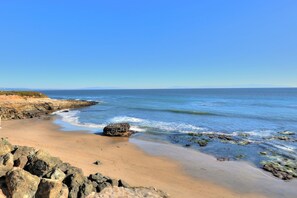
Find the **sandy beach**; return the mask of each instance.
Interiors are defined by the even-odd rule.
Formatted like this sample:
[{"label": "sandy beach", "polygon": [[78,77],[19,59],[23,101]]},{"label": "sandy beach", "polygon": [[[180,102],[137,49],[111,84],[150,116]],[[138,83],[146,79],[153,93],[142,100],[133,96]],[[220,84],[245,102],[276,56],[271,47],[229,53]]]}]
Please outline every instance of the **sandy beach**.
[{"label": "sandy beach", "polygon": [[[86,176],[91,173],[100,172],[114,178],[120,178],[132,185],[137,186],[152,186],[165,191],[172,197],[265,197],[261,195],[250,193],[241,193],[235,192],[229,189],[204,180],[195,179],[187,174],[180,164],[174,161],[164,157],[158,157],[147,154],[128,141],[128,138],[112,138],[81,132],[64,132],[60,131],[58,126],[54,125],[51,120],[35,119],[28,120],[6,121],[2,122],[1,137],[7,137],[12,144],[32,146],[39,149],[43,149],[47,151],[51,154],[59,157],[63,160],[83,169]],[[96,160],[100,160],[103,164],[99,166],[93,164]]]}]

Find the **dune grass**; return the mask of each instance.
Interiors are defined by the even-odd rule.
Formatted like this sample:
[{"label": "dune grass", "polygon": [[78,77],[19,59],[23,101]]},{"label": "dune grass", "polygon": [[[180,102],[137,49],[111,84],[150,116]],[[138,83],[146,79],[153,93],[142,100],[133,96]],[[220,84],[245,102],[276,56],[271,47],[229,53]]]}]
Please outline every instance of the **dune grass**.
[{"label": "dune grass", "polygon": [[31,91],[0,91],[0,95],[4,95],[8,96],[11,95],[15,95],[23,97],[41,98],[45,98],[49,97],[44,94],[39,92]]}]

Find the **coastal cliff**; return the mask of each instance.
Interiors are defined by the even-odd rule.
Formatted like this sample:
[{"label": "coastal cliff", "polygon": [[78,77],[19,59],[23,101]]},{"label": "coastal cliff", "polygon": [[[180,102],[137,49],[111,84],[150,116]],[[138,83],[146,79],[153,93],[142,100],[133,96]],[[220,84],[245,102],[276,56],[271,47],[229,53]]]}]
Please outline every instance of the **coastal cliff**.
[{"label": "coastal cliff", "polygon": [[49,98],[43,94],[36,92],[6,92],[0,91],[0,115],[2,120],[22,119],[38,117],[49,114],[55,111],[66,109],[71,109],[84,107],[94,105],[98,103],[93,101],[71,100],[58,100]]}]

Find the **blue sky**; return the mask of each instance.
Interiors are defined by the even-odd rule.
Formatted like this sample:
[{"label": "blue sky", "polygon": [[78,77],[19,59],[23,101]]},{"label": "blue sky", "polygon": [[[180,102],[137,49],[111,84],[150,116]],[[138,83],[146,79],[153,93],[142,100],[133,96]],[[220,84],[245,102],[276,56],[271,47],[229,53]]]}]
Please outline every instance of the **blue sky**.
[{"label": "blue sky", "polygon": [[218,87],[297,86],[297,0],[251,0],[247,1],[231,0],[207,0],[203,1],[195,0],[191,1],[187,0],[129,0],[47,1],[0,1],[0,87],[57,88],[111,87],[122,88],[161,88],[184,87]]}]

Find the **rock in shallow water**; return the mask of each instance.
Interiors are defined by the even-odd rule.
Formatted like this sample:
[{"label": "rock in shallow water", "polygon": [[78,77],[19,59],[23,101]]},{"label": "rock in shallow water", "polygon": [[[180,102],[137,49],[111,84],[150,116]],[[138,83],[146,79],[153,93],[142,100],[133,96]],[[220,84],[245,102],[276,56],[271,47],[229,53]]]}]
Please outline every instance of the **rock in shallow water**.
[{"label": "rock in shallow water", "polygon": [[270,161],[268,162],[262,162],[263,166],[263,169],[267,171],[272,173],[274,176],[279,178],[283,180],[290,180],[297,177],[297,163],[289,161],[285,163]]},{"label": "rock in shallow water", "polygon": [[130,125],[127,123],[118,123],[114,124],[110,124],[105,127],[104,127],[103,131],[103,135],[110,136],[127,137],[131,136],[131,135],[135,132],[130,130]]}]

